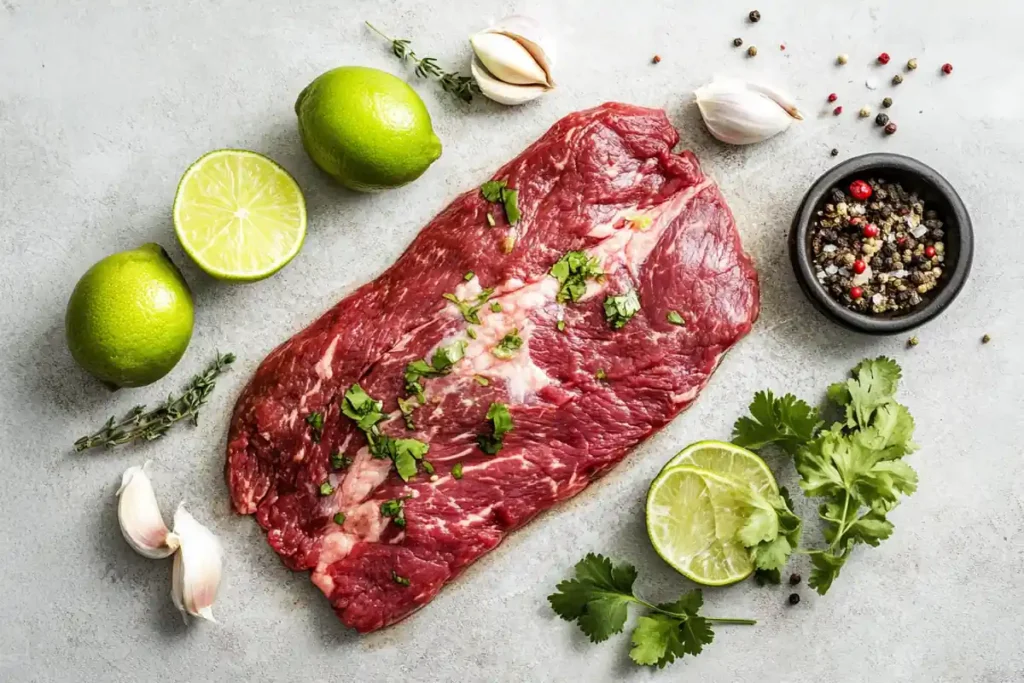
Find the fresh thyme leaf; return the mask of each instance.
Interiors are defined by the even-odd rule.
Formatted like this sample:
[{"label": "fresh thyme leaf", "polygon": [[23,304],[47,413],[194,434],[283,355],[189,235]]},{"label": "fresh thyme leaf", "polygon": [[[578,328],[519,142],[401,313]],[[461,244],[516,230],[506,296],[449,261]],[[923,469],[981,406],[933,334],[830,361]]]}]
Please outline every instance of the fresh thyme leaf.
[{"label": "fresh thyme leaf", "polygon": [[446,71],[438,65],[436,59],[431,57],[419,58],[410,46],[411,42],[407,39],[393,39],[368,22],[364,22],[370,29],[391,43],[392,53],[402,61],[410,60],[416,64],[415,72],[418,77],[436,79],[444,90],[465,102],[471,102],[474,94],[480,94],[480,88],[472,77]]},{"label": "fresh thyme leaf", "polygon": [[511,359],[523,345],[523,339],[519,336],[517,328],[513,328],[498,342],[491,352],[494,356],[500,359],[505,360]]},{"label": "fresh thyme leaf", "polygon": [[679,326],[685,326],[685,320],[678,311],[672,310],[667,313],[667,320],[672,324]]},{"label": "fresh thyme leaf", "polygon": [[455,294],[449,293],[443,294],[443,298],[455,304],[466,321],[472,324],[480,325],[481,321],[478,314],[480,310],[487,302],[494,293],[494,288],[489,288],[481,291],[475,298],[467,300],[461,300]]},{"label": "fresh thyme leaf", "polygon": [[514,425],[511,415],[506,405],[495,401],[490,406],[486,415],[486,419],[492,421],[494,432],[490,435],[479,435],[477,440],[481,450],[490,455],[495,455],[502,449],[504,436],[513,429]]},{"label": "fresh thyme leaf", "polygon": [[75,451],[79,452],[100,446],[109,447],[130,443],[138,440],[151,441],[164,436],[175,423],[186,420],[197,426],[199,409],[206,403],[218,377],[235,361],[235,354],[227,353],[222,355],[218,353],[215,360],[201,374],[193,376],[185,390],[180,397],[169,396],[167,400],[154,409],[146,411],[145,406],[136,406],[119,422],[113,416],[94,434],[80,438],[74,444]]},{"label": "fresh thyme leaf", "polygon": [[320,412],[312,412],[306,416],[305,421],[310,426],[311,440],[315,443],[319,443],[321,439],[323,426],[324,415]]},{"label": "fresh thyme leaf", "polygon": [[590,257],[585,251],[570,251],[565,254],[554,264],[549,272],[560,284],[556,299],[558,303],[575,302],[581,298],[586,290],[586,280],[591,279],[599,280],[604,277],[597,257]]},{"label": "fresh thyme leaf", "polygon": [[613,329],[622,329],[641,308],[639,297],[633,288],[620,295],[611,295],[605,298],[604,309],[606,318]]}]

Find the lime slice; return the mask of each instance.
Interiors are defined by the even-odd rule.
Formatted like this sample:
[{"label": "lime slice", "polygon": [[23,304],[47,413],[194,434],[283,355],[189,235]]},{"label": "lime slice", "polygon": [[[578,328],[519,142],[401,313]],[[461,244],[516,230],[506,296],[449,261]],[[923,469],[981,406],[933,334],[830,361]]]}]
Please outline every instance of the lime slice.
[{"label": "lime slice", "polygon": [[779,491],[777,483],[770,469],[762,459],[751,451],[727,442],[709,440],[694,443],[682,450],[664,465],[663,471],[682,465],[691,465],[745,484],[760,494],[770,492],[778,495]]},{"label": "lime slice", "polygon": [[649,537],[656,551],[669,565],[694,582],[710,586],[719,586],[735,583],[748,577],[754,569],[749,550],[735,537],[747,518],[747,511],[739,486],[735,480],[692,466],[682,465],[663,470],[652,483],[646,501],[646,520]]},{"label": "lime slice", "polygon": [[270,276],[289,262],[302,247],[306,230],[306,212],[304,198],[296,181],[280,166],[266,157],[250,151],[225,149],[211,152],[198,159],[186,172],[179,183],[173,207],[173,217],[177,236],[185,251],[205,271],[219,280],[254,281]]}]

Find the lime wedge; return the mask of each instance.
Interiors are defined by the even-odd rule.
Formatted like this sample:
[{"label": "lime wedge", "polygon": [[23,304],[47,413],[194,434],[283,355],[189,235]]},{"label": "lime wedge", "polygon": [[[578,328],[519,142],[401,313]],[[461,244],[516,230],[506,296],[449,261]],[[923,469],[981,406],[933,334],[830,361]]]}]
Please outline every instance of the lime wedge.
[{"label": "lime wedge", "polygon": [[751,451],[727,442],[709,440],[694,443],[682,450],[664,465],[663,471],[682,465],[691,465],[743,483],[762,495],[767,492],[778,494],[779,490],[777,483],[770,469],[762,459]]},{"label": "lime wedge", "polygon": [[205,271],[219,280],[254,281],[270,276],[289,262],[302,247],[306,230],[306,212],[304,198],[296,181],[280,166],[268,158],[250,151],[225,149],[211,152],[200,158],[186,171],[179,184],[173,207],[173,215],[176,234],[185,251]]},{"label": "lime wedge", "polygon": [[710,586],[719,586],[735,583],[748,577],[754,569],[749,550],[735,537],[746,520],[748,512],[740,487],[735,480],[692,466],[680,465],[662,471],[651,484],[646,503],[646,520],[649,537],[656,551],[669,565],[694,582]]}]

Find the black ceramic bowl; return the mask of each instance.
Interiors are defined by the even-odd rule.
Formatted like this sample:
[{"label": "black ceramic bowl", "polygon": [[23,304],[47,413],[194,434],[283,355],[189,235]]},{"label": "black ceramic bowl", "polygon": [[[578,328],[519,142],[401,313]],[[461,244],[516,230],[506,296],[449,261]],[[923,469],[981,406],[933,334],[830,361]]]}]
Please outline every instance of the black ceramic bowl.
[{"label": "black ceramic bowl", "polygon": [[[849,329],[868,334],[879,335],[897,334],[915,328],[936,317],[948,307],[963,288],[971,269],[973,254],[973,229],[966,207],[949,182],[933,169],[917,160],[902,155],[879,153],[856,157],[837,165],[818,179],[804,197],[794,218],[789,237],[790,256],[797,279],[805,295],[820,312],[833,321]],[[910,311],[876,315],[854,312],[833,299],[817,280],[811,247],[811,226],[818,210],[823,207],[832,188],[846,189],[854,179],[877,178],[900,183],[907,191],[917,192],[929,210],[936,210],[944,224],[945,272],[935,288],[923,296],[923,301]]]}]

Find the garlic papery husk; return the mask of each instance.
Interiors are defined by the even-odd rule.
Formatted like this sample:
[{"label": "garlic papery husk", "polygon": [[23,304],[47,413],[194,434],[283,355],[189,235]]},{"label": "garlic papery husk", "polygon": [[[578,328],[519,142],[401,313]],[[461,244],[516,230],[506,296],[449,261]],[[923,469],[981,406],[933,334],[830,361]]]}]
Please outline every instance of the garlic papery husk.
[{"label": "garlic papery husk", "polygon": [[704,122],[713,136],[723,142],[736,145],[752,144],[763,141],[786,130],[794,120],[802,120],[803,116],[789,96],[771,86],[737,80],[719,80],[695,90],[696,101]]},{"label": "garlic papery husk", "polygon": [[169,532],[162,517],[149,476],[146,471],[151,462],[147,460],[142,467],[134,466],[127,469],[123,475],[121,485],[116,494],[118,498],[118,520],[124,538],[135,551],[148,558],[155,559],[165,558],[173,553],[179,546],[177,535]]},{"label": "garlic papery husk", "polygon": [[509,16],[491,27],[472,36],[470,40],[475,56],[470,68],[483,94],[489,98],[504,104],[520,104],[538,97],[554,87],[551,71],[553,60],[553,42],[537,21],[524,16]]},{"label": "garlic papery husk", "polygon": [[213,621],[212,607],[222,578],[223,552],[219,541],[214,534],[196,520],[181,503],[174,514],[174,533],[179,537],[180,547],[174,558],[172,573],[172,601],[186,619],[190,615]]}]

